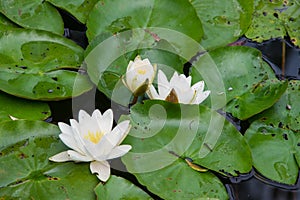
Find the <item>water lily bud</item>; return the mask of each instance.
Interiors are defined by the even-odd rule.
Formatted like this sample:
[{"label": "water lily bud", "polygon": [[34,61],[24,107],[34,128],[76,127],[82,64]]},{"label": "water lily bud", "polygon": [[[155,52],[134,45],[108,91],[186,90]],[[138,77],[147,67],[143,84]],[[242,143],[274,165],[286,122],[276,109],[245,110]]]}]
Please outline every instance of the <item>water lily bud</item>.
[{"label": "water lily bud", "polygon": [[143,95],[148,89],[149,87],[152,83],[156,73],[156,69],[157,69],[156,65],[152,65],[148,59],[144,59],[143,61],[139,55],[133,60],[135,61],[130,61],[127,67],[126,75],[124,76],[122,80],[125,86],[132,92],[135,97]]}]

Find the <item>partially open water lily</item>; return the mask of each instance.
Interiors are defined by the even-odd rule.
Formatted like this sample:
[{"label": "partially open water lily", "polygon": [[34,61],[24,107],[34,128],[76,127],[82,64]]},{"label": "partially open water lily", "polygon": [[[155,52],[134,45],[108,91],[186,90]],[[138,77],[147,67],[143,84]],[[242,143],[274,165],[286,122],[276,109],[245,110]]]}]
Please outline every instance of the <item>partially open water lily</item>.
[{"label": "partially open water lily", "polygon": [[178,75],[175,71],[169,82],[163,71],[159,70],[158,73],[158,93],[155,88],[152,84],[147,92],[150,99],[157,99],[164,100],[176,103],[191,104],[199,104],[205,100],[209,96],[210,90],[204,91],[204,81],[200,81],[191,86],[191,76],[187,77],[183,74]]},{"label": "partially open water lily", "polygon": [[127,135],[131,127],[128,120],[121,122],[112,130],[113,122],[113,113],[111,108],[102,114],[99,110],[95,110],[91,116],[81,109],[79,115],[79,122],[73,119],[70,120],[71,127],[64,123],[58,123],[60,129],[62,133],[58,136],[69,148],[74,149],[59,153],[50,158],[51,161],[60,162],[70,161],[81,162],[90,162],[90,169],[92,173],[96,173],[98,178],[103,181],[107,181],[110,176],[110,165],[107,160],[123,156],[125,154],[131,149],[131,145],[120,145]]},{"label": "partially open water lily", "polygon": [[157,69],[156,65],[152,65],[148,59],[147,58],[142,60],[140,56],[139,55],[133,60],[135,61],[130,61],[127,67],[126,74],[123,78],[122,80],[125,86],[132,92],[135,97],[142,95],[147,91],[149,87],[152,83],[156,73],[156,69]]}]

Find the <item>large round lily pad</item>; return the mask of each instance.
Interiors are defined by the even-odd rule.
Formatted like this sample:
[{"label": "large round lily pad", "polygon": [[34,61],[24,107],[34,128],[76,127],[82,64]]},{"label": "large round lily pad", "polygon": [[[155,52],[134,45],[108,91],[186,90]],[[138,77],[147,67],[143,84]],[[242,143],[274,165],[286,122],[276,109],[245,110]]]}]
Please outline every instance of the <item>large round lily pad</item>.
[{"label": "large round lily pad", "polygon": [[[132,107],[130,117],[132,126],[131,130],[124,143],[132,145],[132,150],[122,158],[129,172],[133,173],[141,183],[144,185],[152,192],[163,198],[169,199],[180,198],[213,198],[222,199],[227,198],[226,190],[216,176],[209,172],[197,172],[185,159],[187,158],[192,159],[193,164],[201,166],[213,171],[229,176],[236,176],[242,173],[248,173],[252,167],[252,162],[249,147],[243,138],[233,125],[226,121],[224,121],[222,116],[206,107],[195,105],[185,105],[177,104],[161,101],[148,100],[142,104],[138,104]],[[215,139],[212,135],[221,135]],[[220,130],[221,134],[215,132]]]},{"label": "large round lily pad", "polygon": [[76,164],[72,162],[64,163],[55,163],[48,160],[49,157],[66,149],[63,143],[59,140],[58,135],[60,132],[57,126],[40,121],[36,121],[16,120],[18,121],[3,122],[0,126],[0,198],[5,199],[78,199],[95,199],[94,188],[98,182],[97,177],[91,174],[89,168],[89,163]]}]

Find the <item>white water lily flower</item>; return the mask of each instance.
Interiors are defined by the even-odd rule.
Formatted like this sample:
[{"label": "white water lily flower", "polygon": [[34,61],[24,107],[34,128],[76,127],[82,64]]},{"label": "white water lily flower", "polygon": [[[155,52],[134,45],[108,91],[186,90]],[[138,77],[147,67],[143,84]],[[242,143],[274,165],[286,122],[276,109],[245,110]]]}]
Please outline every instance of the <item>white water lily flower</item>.
[{"label": "white water lily flower", "polygon": [[125,86],[132,92],[134,96],[139,96],[143,94],[147,91],[149,87],[152,83],[156,73],[156,69],[157,69],[156,65],[152,65],[148,59],[144,59],[143,61],[139,55],[133,60],[135,61],[130,61],[127,67],[126,73],[125,77],[121,78]]},{"label": "white water lily flower", "polygon": [[160,69],[158,72],[158,93],[152,84],[147,92],[147,94],[150,99],[157,99],[164,100],[177,103],[190,104],[199,104],[202,102],[209,96],[210,92],[209,90],[203,92],[204,88],[204,81],[200,81],[191,86],[191,76],[187,77],[183,74],[177,75],[179,74],[175,71],[172,77],[169,82],[165,74]]},{"label": "white water lily flower", "polygon": [[60,129],[62,133],[58,136],[69,148],[74,149],[59,153],[49,158],[51,161],[58,162],[72,161],[79,162],[90,162],[90,169],[92,173],[96,173],[98,178],[103,181],[107,181],[110,176],[110,166],[107,160],[123,156],[125,154],[131,149],[131,145],[120,145],[129,132],[130,128],[129,120],[124,121],[119,124],[112,130],[113,122],[113,113],[111,109],[108,110],[102,114],[98,109],[93,112],[92,117],[83,110],[79,110],[79,122],[73,119],[70,120],[71,127],[64,123],[58,123]]}]

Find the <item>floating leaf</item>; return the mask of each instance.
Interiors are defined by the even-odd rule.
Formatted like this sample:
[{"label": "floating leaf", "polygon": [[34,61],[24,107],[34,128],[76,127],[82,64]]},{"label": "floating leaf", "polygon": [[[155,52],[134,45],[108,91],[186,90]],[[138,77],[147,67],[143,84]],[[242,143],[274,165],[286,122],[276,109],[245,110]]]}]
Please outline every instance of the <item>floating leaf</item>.
[{"label": "floating leaf", "polygon": [[[195,40],[199,41],[202,35],[202,28],[201,23],[196,14],[195,10],[188,1],[175,0],[171,1],[165,0],[142,0],[138,1],[132,0],[128,0],[125,5],[122,0],[116,0],[114,1],[108,0],[99,1],[91,12],[87,24],[88,29],[87,31],[87,35],[90,41],[98,35],[104,32],[116,33],[137,28],[147,29],[145,28],[155,27],[169,29],[182,33]],[[167,39],[167,34],[164,38],[161,37],[157,31],[158,36],[163,39]],[[176,10],[176,12],[165,12],[169,10]],[[177,17],[179,16],[185,16],[183,17]]]},{"label": "floating leaf", "polygon": [[[205,198],[211,198],[224,199],[228,198],[224,187],[217,177],[210,172],[199,172],[192,168],[188,164],[184,159],[189,158],[193,160],[193,164],[198,165],[228,176],[236,176],[240,173],[248,173],[252,166],[250,150],[247,144],[243,138],[233,125],[228,122],[220,115],[204,106],[175,104],[162,101],[147,100],[142,104],[138,104],[132,107],[130,117],[132,126],[131,131],[123,143],[132,145],[132,150],[122,158],[129,172],[133,173],[141,184],[145,185],[150,191],[165,199],[173,199],[178,198],[182,199]],[[215,139],[214,135],[221,135]],[[221,130],[221,134],[216,133]]]},{"label": "floating leaf", "polygon": [[[49,117],[50,117],[51,113],[49,106],[45,103],[27,100],[11,96],[1,92],[0,95],[0,112],[1,118],[3,118],[7,120],[11,120],[9,117],[11,116],[20,119],[39,120],[43,120]],[[0,123],[2,121],[0,118]]]},{"label": "floating leaf", "polygon": [[95,188],[95,192],[99,200],[107,200],[118,199],[135,200],[144,199],[142,200],[152,199],[150,196],[141,189],[136,186],[129,181],[123,178],[112,175],[109,179],[105,184],[100,184]]},{"label": "floating leaf", "polygon": [[0,58],[5,58],[0,60],[1,65],[0,70],[0,90],[13,95],[30,99],[49,100],[58,100],[77,96],[91,89],[92,86],[87,76],[76,72],[81,64],[83,57],[83,49],[71,41],[60,36],[42,31],[19,29],[9,29],[0,33]]},{"label": "floating leaf", "polygon": [[11,1],[2,0],[0,3],[0,12],[12,21],[21,26],[26,28],[44,30],[55,33],[61,35],[64,33],[64,28],[63,21],[59,13],[52,5],[47,2],[43,0],[25,0],[27,1],[19,0],[9,0]]},{"label": "floating leaf", "polygon": [[272,106],[281,96],[287,88],[287,82],[278,81],[277,79],[270,79],[272,80],[267,80],[259,82],[255,85],[252,85],[252,88],[248,91],[240,96],[234,97],[226,106],[226,111],[231,113],[234,116],[240,119],[246,119],[255,114]]},{"label": "floating leaf", "polygon": [[210,49],[218,47],[227,45],[229,43],[233,42],[245,32],[248,28],[251,22],[251,17],[253,10],[253,0],[247,1],[237,0],[233,0],[225,1],[221,3],[217,0],[193,0],[190,1],[195,8],[198,15],[201,20],[203,25],[204,35],[201,44],[205,49]]},{"label": "floating leaf", "polygon": [[291,40],[295,45],[300,46],[300,6],[298,0],[280,1],[272,1],[256,0],[256,4],[255,11],[253,15],[252,23],[249,29],[246,33],[247,37],[255,41],[260,42],[274,38],[280,37],[282,38],[288,35],[290,36]]},{"label": "floating leaf", "polygon": [[[222,97],[227,100],[223,102],[228,104],[226,106],[226,111],[241,119],[246,119],[272,106],[276,102],[286,89],[287,85],[284,81],[281,82],[277,80],[273,71],[267,64],[262,61],[261,54],[258,50],[252,48],[241,46],[234,46],[230,47],[226,47],[217,49],[200,57],[198,61],[193,64],[198,66],[192,68],[191,74],[193,82],[196,82],[203,79],[206,80],[207,77],[211,76],[209,68],[216,68],[221,77],[217,82],[223,82],[223,87],[214,87],[213,83],[217,80],[210,80],[206,81],[208,87],[211,91],[211,97],[217,99]],[[216,105],[212,104],[214,109],[221,109],[226,104],[217,103]],[[212,89],[209,85],[213,85]]]},{"label": "floating leaf", "polygon": [[1,27],[0,25],[0,30],[5,29],[8,27],[6,26],[13,27],[17,27],[17,25],[12,22],[1,13],[0,14],[0,23]]},{"label": "floating leaf", "polygon": [[251,125],[249,129],[246,131],[245,138],[248,142],[252,151],[254,167],[263,175],[268,178],[281,183],[290,184],[295,184],[297,180],[300,163],[300,137],[298,133],[299,132],[300,114],[300,107],[299,100],[300,96],[299,89],[300,85],[299,81],[290,81],[289,86],[286,92],[274,106],[255,117],[256,119]]},{"label": "floating leaf", "polygon": [[77,18],[76,19],[80,21],[81,23],[85,23],[89,14],[90,11],[93,7],[98,1],[99,0],[75,0],[69,1],[51,0],[46,0],[49,2],[57,7],[58,7],[67,11]]},{"label": "floating leaf", "polygon": [[57,126],[40,121],[34,121],[18,120],[1,123],[0,128],[0,197],[3,199],[58,199],[95,199],[95,195],[93,189],[98,182],[97,177],[91,174],[88,163],[80,164],[76,164],[72,162],[64,163],[56,163],[48,161],[48,157],[67,149],[58,138],[59,130]]}]

